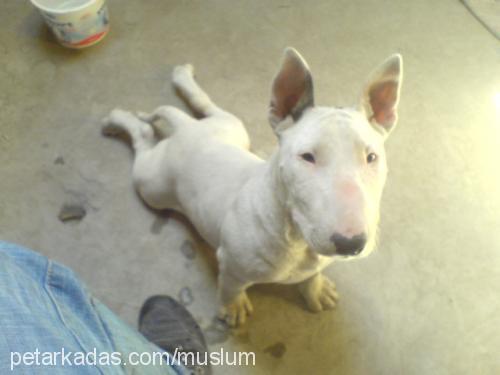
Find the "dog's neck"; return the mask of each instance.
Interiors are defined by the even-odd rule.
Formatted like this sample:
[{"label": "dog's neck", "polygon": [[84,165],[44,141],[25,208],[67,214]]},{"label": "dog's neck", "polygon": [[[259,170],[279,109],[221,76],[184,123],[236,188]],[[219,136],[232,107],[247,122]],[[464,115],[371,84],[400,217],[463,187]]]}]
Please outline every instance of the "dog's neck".
[{"label": "dog's neck", "polygon": [[280,176],[279,167],[279,158],[278,151],[275,151],[260,171],[255,177],[253,188],[251,191],[252,211],[257,224],[264,232],[268,234],[270,240],[276,244],[284,247],[288,247],[304,242],[303,238],[299,229],[293,220],[290,209],[287,203],[287,190]]}]

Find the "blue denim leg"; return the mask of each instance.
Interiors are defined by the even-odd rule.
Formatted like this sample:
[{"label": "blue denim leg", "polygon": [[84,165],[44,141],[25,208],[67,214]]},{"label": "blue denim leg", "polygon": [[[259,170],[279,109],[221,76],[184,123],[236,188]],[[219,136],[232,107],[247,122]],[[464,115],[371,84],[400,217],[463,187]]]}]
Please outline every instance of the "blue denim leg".
[{"label": "blue denim leg", "polygon": [[[129,361],[130,353],[159,353],[161,349],[150,343],[139,333],[132,329],[91,295],[72,271],[32,251],[13,244],[0,241],[0,374],[9,373],[14,367],[14,373],[33,374],[151,374],[182,374],[187,372],[183,367],[165,364],[173,359],[165,352],[163,365],[134,365]],[[86,357],[91,363],[85,362],[81,357],[67,356],[64,362],[61,355],[69,353],[96,353],[96,357]],[[26,352],[35,353],[27,357],[21,358]],[[135,355],[134,362],[140,359]],[[107,357],[113,355],[114,361]]]}]

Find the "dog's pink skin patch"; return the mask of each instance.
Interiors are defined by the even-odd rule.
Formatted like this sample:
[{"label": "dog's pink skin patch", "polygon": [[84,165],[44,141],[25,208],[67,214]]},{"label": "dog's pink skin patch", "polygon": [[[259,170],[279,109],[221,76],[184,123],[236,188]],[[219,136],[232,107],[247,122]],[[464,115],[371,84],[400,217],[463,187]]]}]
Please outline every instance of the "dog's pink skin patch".
[{"label": "dog's pink skin patch", "polygon": [[385,82],[373,88],[370,94],[370,103],[372,107],[375,119],[378,124],[385,125],[390,124],[395,121],[395,106],[397,99],[397,91],[398,87],[397,82]]},{"label": "dog's pink skin patch", "polygon": [[340,184],[340,190],[343,195],[348,196],[359,195],[360,191],[360,190],[359,186],[355,183],[351,181],[345,181]]}]

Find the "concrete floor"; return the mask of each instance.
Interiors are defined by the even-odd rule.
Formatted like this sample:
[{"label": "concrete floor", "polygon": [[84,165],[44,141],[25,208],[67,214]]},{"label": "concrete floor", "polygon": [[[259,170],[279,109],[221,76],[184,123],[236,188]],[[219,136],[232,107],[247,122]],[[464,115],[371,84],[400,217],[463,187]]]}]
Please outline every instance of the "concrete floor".
[{"label": "concrete floor", "polygon": [[[177,296],[182,288],[189,287],[195,300],[188,306],[204,328],[209,326],[215,310],[215,276],[206,247],[194,245],[199,240],[180,220],[147,210],[133,191],[130,181],[132,151],[121,142],[100,136],[99,119],[115,106],[146,111],[166,102],[183,107],[169,84],[172,66],[189,61],[195,65],[199,80],[217,103],[241,117],[247,125],[256,153],[266,157],[277,144],[266,121],[270,84],[285,46],[293,45],[306,57],[314,73],[317,103],[341,105],[353,103],[369,70],[396,50],[405,57],[405,74],[398,127],[386,144],[391,171],[384,196],[379,250],[364,261],[335,264],[325,272],[336,280],[342,299],[336,311],[314,314],[307,312],[294,287],[258,287],[250,291],[256,312],[247,326],[232,333],[224,342],[211,344],[212,349],[256,351],[257,363],[254,368],[216,367],[215,374],[500,374],[500,176],[500,109],[495,110],[493,96],[500,91],[500,45],[456,0],[388,1],[229,1],[109,1],[112,31],[102,43],[86,51],[69,51],[56,45],[28,1],[2,1],[0,10],[0,238],[26,245],[75,269],[99,298],[133,326],[142,301],[151,294],[164,293]],[[82,221],[62,224],[56,216],[64,202],[82,202],[88,213]]]}]

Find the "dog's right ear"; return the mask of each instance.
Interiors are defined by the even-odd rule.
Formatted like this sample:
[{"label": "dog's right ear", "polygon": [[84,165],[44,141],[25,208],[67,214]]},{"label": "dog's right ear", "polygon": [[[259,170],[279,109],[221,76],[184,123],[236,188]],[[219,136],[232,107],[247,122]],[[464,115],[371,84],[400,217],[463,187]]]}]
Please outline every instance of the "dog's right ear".
[{"label": "dog's right ear", "polygon": [[314,106],[312,75],[311,77],[308,65],[299,53],[295,49],[288,47],[284,53],[284,58],[280,70],[274,79],[272,87],[271,100],[269,112],[269,121],[275,132],[278,132],[278,125],[284,121],[290,115],[295,122],[299,119],[305,109]]}]

